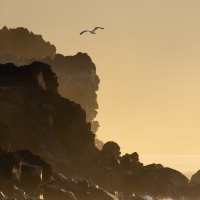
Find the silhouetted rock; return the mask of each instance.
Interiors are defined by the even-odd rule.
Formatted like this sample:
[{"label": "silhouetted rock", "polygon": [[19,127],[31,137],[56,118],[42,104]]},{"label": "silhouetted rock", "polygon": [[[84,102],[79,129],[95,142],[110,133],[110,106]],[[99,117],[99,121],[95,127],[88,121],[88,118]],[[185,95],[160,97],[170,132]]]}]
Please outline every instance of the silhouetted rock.
[{"label": "silhouetted rock", "polygon": [[197,200],[200,198],[200,183],[198,182],[193,181],[189,183],[190,184],[186,186],[182,188],[181,187],[181,191],[184,197],[188,199]]},{"label": "silhouetted rock", "polygon": [[14,193],[16,187],[14,183],[11,181],[10,181],[0,178],[0,190],[3,194],[4,195],[6,196]]},{"label": "silhouetted rock", "polygon": [[79,104],[70,101],[60,96],[57,92],[58,83],[57,82],[57,78],[51,70],[50,66],[46,64],[38,62],[33,62],[31,65],[18,67],[12,64],[0,65],[0,120],[2,120],[10,127],[11,135],[11,149],[25,148],[37,153],[40,149],[40,146],[49,153],[56,159],[58,159],[60,155],[62,147],[66,148],[64,154],[74,158],[78,156],[88,155],[92,152],[91,149],[95,150],[95,145],[94,141],[95,137],[91,130],[91,124],[86,122],[86,114]]},{"label": "silhouetted rock", "polygon": [[98,121],[93,121],[97,114],[98,105],[97,100],[97,96],[96,92],[100,81],[96,73],[96,68],[90,57],[85,53],[80,53],[80,52],[73,56],[64,56],[61,54],[56,54],[56,48],[48,42],[46,42],[43,40],[41,35],[36,35],[24,28],[9,29],[5,26],[0,32],[0,40],[1,44],[0,51],[0,63],[3,64],[9,63],[13,63],[18,66],[28,65],[35,61],[41,61],[50,65],[51,65],[53,71],[57,74],[59,85],[58,92],[64,97],[81,105],[87,114],[87,122],[92,122],[92,130],[95,134],[98,129],[99,125]]},{"label": "silhouetted rock", "polygon": [[194,174],[192,175],[191,180],[192,181],[196,181],[200,182],[200,170],[199,170]]},{"label": "silhouetted rock", "polygon": [[119,199],[110,193],[98,187],[92,186],[89,188],[89,190],[91,194],[92,199],[101,200],[117,200]]},{"label": "silhouetted rock", "polygon": [[24,28],[18,27],[20,28],[12,29],[8,29],[5,25],[0,31],[0,44],[1,42],[0,50],[0,54],[3,54],[8,53],[14,55],[18,58],[22,57],[22,56],[28,59],[35,58],[39,60],[44,58],[48,56],[52,58],[53,60],[56,50],[55,46],[50,44],[49,42],[45,42],[42,37],[41,35],[36,35]]},{"label": "silhouetted rock", "polygon": [[[169,196],[174,197],[181,196],[180,188],[187,186],[188,180],[180,173],[176,171],[162,166],[154,164],[146,166],[139,162],[139,156],[136,152],[120,157],[120,148],[118,144],[114,142],[106,142],[100,152],[95,146],[95,135],[91,130],[91,123],[86,121],[86,113],[81,107],[81,105],[71,101],[61,96],[57,91],[58,85],[56,76],[51,70],[50,65],[39,62],[33,62],[33,64],[17,67],[13,64],[0,65],[0,127],[2,131],[2,141],[7,141],[13,150],[24,148],[28,150],[19,150],[11,154],[11,161],[8,158],[9,153],[7,153],[9,145],[6,145],[5,151],[1,150],[0,165],[1,167],[1,158],[7,159],[11,164],[2,164],[3,171],[8,170],[2,177],[8,181],[13,180],[9,177],[16,177],[16,183],[23,188],[16,197],[21,198],[25,195],[22,191],[28,192],[29,196],[42,195],[40,189],[44,189],[44,197],[46,189],[46,199],[55,191],[55,198],[75,198],[68,191],[72,192],[77,199],[115,199],[114,195],[111,195],[100,188],[92,189],[87,180],[91,180],[103,188],[109,191],[135,192],[138,194],[149,194],[153,196]],[[73,181],[63,178],[63,180],[54,174],[55,181],[51,184],[52,178],[52,170],[51,166],[39,157],[35,155],[37,152],[56,169],[69,176],[81,177],[82,181]],[[18,165],[15,157],[22,161],[22,167]],[[12,169],[15,167],[15,162],[17,167],[12,176]],[[32,185],[27,184],[30,179]],[[42,168],[42,180],[40,176]],[[22,174],[18,173],[21,169]],[[29,151],[30,149],[34,154]]]},{"label": "silhouetted rock", "polygon": [[0,151],[0,155],[4,154],[4,153],[9,151],[10,149],[10,135],[11,137],[10,131],[8,127],[5,123],[4,121],[0,121],[0,145],[1,149]]},{"label": "silhouetted rock", "polygon": [[130,157],[133,163],[135,163],[139,162],[139,156],[137,152],[135,152],[131,154]]},{"label": "silhouetted rock", "polygon": [[22,163],[20,157],[9,152],[0,157],[0,178],[3,178],[7,180],[11,180],[16,182],[20,182],[21,178],[21,167]]},{"label": "silhouetted rock", "polygon": [[44,192],[44,198],[47,199],[53,199],[51,198],[60,199],[73,200],[77,200],[72,192],[68,191],[65,190],[58,187],[49,186],[45,186],[44,188],[43,186]]},{"label": "silhouetted rock", "polygon": [[132,163],[132,161],[129,155],[122,157],[120,161],[120,162],[123,167],[123,168],[127,169],[131,169]]},{"label": "silhouetted rock", "polygon": [[[95,137],[99,124],[95,119],[98,107],[96,92],[100,81],[96,73],[96,67],[89,56],[84,53],[78,53],[74,56],[64,56],[60,54],[55,54],[54,46],[44,42],[41,36],[37,36],[22,28],[8,30],[5,26],[0,32],[0,41],[2,45],[0,49],[0,71],[0,187],[0,197],[12,199],[42,199],[42,195],[46,199],[95,200],[111,200],[150,199],[147,194],[157,199],[167,197],[179,199],[183,196],[191,199],[200,198],[199,183],[193,181],[188,184],[188,180],[184,175],[177,171],[155,163],[144,166],[139,160],[139,156],[137,152],[120,157],[120,148],[118,144],[110,141],[104,144]],[[9,45],[15,40],[17,40],[13,47]],[[21,52],[18,45],[22,45]],[[16,152],[9,152],[10,148]],[[43,62],[34,62],[39,59]],[[133,193],[139,195],[132,197]],[[52,173],[52,168],[57,171]],[[4,40],[7,36],[8,41]]]},{"label": "silhouetted rock", "polygon": [[20,185],[24,190],[29,192],[33,191],[38,190],[40,185],[41,185],[42,181],[42,167],[34,165],[23,164],[21,168],[22,174]]},{"label": "silhouetted rock", "polygon": [[98,105],[97,100],[97,96],[96,91],[98,90],[99,86],[98,87],[100,80],[96,73],[96,67],[89,56],[85,53],[80,53],[80,52],[73,56],[64,56],[60,54],[56,54],[54,60],[47,58],[43,59],[42,62],[47,63],[51,66],[53,71],[57,74],[59,86],[58,89],[59,93],[64,97],[81,105],[81,106],[86,112],[87,122],[92,122],[92,130],[95,134],[97,132],[99,125],[98,121],[93,121],[97,114]]},{"label": "silhouetted rock", "polygon": [[119,165],[120,163],[119,158],[114,155],[114,154],[107,151],[101,151],[99,154],[99,163],[102,165],[108,166]]},{"label": "silhouetted rock", "polygon": [[108,152],[116,156],[117,157],[121,156],[119,155],[121,154],[119,145],[115,142],[111,141],[110,141],[108,143],[107,141],[104,145],[103,144],[102,151],[104,151]]},{"label": "silhouetted rock", "polygon": [[160,167],[156,167],[156,165],[152,165],[152,166],[143,167],[138,171],[135,174],[132,178],[132,182],[134,190],[134,193],[139,194],[148,194],[151,196],[159,196],[159,195],[163,197],[172,197],[174,198],[181,197],[180,189],[188,185],[188,179],[181,173],[173,169]]},{"label": "silhouetted rock", "polygon": [[130,197],[130,200],[146,200],[144,198],[136,195],[137,196],[134,196]]},{"label": "silhouetted rock", "polygon": [[[33,154],[28,150],[19,150],[15,152],[12,154],[16,155],[21,158],[23,163],[25,163],[22,169],[26,174],[32,176],[36,176],[40,179],[38,176],[40,176],[41,172],[41,168],[42,170],[42,176],[41,180],[43,183],[47,183],[50,180],[52,172],[52,167],[42,159],[38,156]],[[38,167],[33,167],[35,166],[40,166]]]}]

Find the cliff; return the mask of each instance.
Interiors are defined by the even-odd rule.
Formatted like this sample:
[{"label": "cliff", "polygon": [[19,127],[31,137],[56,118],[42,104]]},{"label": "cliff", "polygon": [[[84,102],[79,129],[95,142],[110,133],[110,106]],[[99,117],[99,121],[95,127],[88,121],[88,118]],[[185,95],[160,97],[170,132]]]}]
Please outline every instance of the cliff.
[{"label": "cliff", "polygon": [[91,151],[90,149],[95,149],[94,139],[95,137],[91,130],[91,124],[86,122],[86,112],[82,109],[80,105],[62,97],[57,92],[58,84],[56,75],[52,71],[49,65],[39,62],[34,62],[27,66],[18,67],[13,64],[0,65],[0,121],[4,121],[10,129],[11,134],[10,141],[11,149],[16,150],[20,148],[26,148],[35,152],[37,152],[39,148],[44,148],[49,152],[50,152],[56,157],[57,157],[56,153],[60,152],[59,148],[65,149],[65,154],[71,157],[75,155],[78,156],[88,155]]},{"label": "cliff", "polygon": [[30,59],[34,58],[39,60],[44,58],[47,56],[51,57],[53,59],[56,52],[56,50],[55,46],[50,44],[49,42],[45,42],[42,37],[41,35],[36,35],[26,29],[21,27],[20,28],[12,29],[8,29],[5,25],[0,31],[0,42],[1,46],[0,47],[0,54],[8,53],[14,55],[18,58],[24,57],[28,59]]},{"label": "cliff", "polygon": [[3,64],[9,63],[13,63],[18,66],[28,65],[35,61],[40,61],[49,64],[51,68],[58,78],[58,90],[61,95],[62,96],[81,105],[81,106],[86,112],[87,122],[91,122],[92,130],[95,134],[97,132],[99,125],[98,121],[94,120],[97,115],[98,104],[97,101],[97,96],[96,92],[99,87],[100,80],[96,72],[96,67],[89,56],[85,53],[78,53],[73,56],[65,56],[61,54],[56,54],[56,50],[55,46],[49,43],[44,41],[41,35],[36,35],[24,28],[10,29],[6,27],[0,30],[0,41],[1,45],[0,50],[0,63]]},{"label": "cliff", "polygon": [[[86,54],[78,53],[74,56],[64,56],[60,54],[56,54],[52,57],[49,52],[43,57],[32,58],[31,56],[27,58],[23,56],[24,52],[16,50],[17,53],[9,51],[3,51],[0,58],[0,81],[0,180],[1,198],[22,199],[41,199],[43,195],[45,200],[54,197],[58,199],[82,199],[91,200],[95,199],[104,200],[145,200],[147,194],[151,196],[155,199],[166,198],[180,199],[184,196],[188,199],[198,199],[200,196],[200,186],[199,182],[189,182],[187,178],[181,173],[173,169],[164,166],[160,164],[153,164],[144,166],[139,159],[139,155],[135,152],[121,156],[120,147],[117,143],[111,141],[104,144],[100,141],[94,139],[99,124],[93,120],[96,116],[98,107],[96,92],[98,89],[99,79],[96,73],[96,68],[90,57]],[[11,31],[4,27],[0,32]],[[102,150],[95,148],[98,144]],[[39,47],[37,54],[41,56]],[[24,28],[22,32],[28,32]],[[94,126],[92,131],[91,122]],[[41,60],[42,62],[34,61]]]},{"label": "cliff", "polygon": [[47,58],[42,60],[42,62],[47,63],[51,66],[53,71],[57,74],[58,78],[59,86],[58,90],[60,94],[64,97],[74,101],[77,103],[81,104],[82,108],[86,111],[87,115],[87,121],[92,122],[96,116],[98,107],[96,90],[98,90],[98,86],[100,82],[99,78],[96,73],[96,67],[89,56],[85,53],[79,53],[74,56],[64,56],[60,54],[56,54],[54,60]]}]

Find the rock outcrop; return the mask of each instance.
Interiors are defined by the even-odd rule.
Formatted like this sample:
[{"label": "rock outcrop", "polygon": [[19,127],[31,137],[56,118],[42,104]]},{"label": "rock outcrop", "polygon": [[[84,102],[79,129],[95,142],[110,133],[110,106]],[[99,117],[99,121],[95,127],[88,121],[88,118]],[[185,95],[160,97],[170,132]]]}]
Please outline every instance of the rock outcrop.
[{"label": "rock outcrop", "polygon": [[96,90],[98,90],[100,81],[98,76],[96,73],[96,67],[89,56],[85,53],[78,53],[74,56],[65,56],[61,54],[56,54],[56,50],[55,46],[49,43],[44,41],[41,35],[36,35],[24,28],[10,29],[3,27],[0,31],[0,41],[1,45],[0,50],[0,64],[13,63],[18,66],[28,65],[35,61],[41,61],[50,65],[52,69],[56,74],[58,78],[59,87],[58,88],[59,93],[64,97],[81,105],[81,106],[86,112],[87,122],[91,122],[91,126],[93,133],[97,132],[99,125],[98,121],[94,120],[98,113],[97,111],[98,107]]},{"label": "rock outcrop", "polygon": [[[44,185],[44,189],[47,198],[53,193],[57,194],[60,198],[65,198],[90,199],[115,199],[118,198],[100,188],[103,188],[108,191],[119,191],[123,193],[126,198],[133,192],[142,195],[179,197],[181,194],[180,189],[187,186],[188,179],[179,172],[159,165],[144,166],[139,160],[139,155],[135,152],[131,154],[127,154],[121,157],[120,148],[118,144],[114,142],[106,142],[100,152],[95,146],[95,135],[91,130],[91,123],[86,121],[86,112],[77,104],[59,95],[58,88],[57,78],[54,72],[52,72],[50,65],[39,62],[33,62],[32,64],[18,67],[13,64],[0,65],[0,128],[2,132],[1,144],[5,144],[1,150],[7,154],[1,167],[2,171],[9,169],[8,173],[2,174],[2,177],[13,180],[28,193],[31,191],[38,191],[40,187],[50,181],[51,167],[61,172],[67,176],[81,180],[86,180],[86,182],[65,181],[57,185]],[[52,166],[47,165],[38,157],[31,154],[30,149],[34,154],[38,154],[47,162]],[[89,187],[87,181],[97,184],[101,187]],[[34,183],[30,186],[25,183],[30,179]],[[9,149],[14,150],[14,153],[6,153]],[[28,150],[19,151],[15,151],[24,148]],[[24,174],[20,178],[20,170]],[[76,196],[74,198],[70,191]],[[43,175],[41,179],[41,172]],[[59,179],[57,175],[55,178]]]},{"label": "rock outcrop", "polygon": [[[98,105],[97,100],[97,96],[96,91],[98,90],[98,86],[100,81],[96,73],[96,68],[90,57],[86,53],[82,53],[78,52],[75,56],[64,56],[60,54],[56,54],[54,60],[47,58],[43,59],[42,62],[47,63],[51,66],[53,71],[57,74],[59,86],[58,90],[60,94],[64,97],[69,99],[81,105],[82,108],[86,111],[87,115],[87,121],[92,123],[97,114]],[[94,126],[93,131],[96,132],[99,126],[98,122],[94,122]]]},{"label": "rock outcrop", "polygon": [[[91,200],[95,199],[104,200],[152,199],[166,198],[181,199],[184,195],[185,199],[200,199],[200,186],[196,178],[191,182],[181,173],[173,169],[165,167],[160,164],[153,164],[145,166],[141,163],[137,152],[121,156],[120,147],[117,143],[110,141],[104,144],[99,141],[102,151],[96,148],[98,140],[95,140],[95,134],[99,125],[94,119],[97,113],[96,91],[98,90],[99,79],[96,73],[96,68],[90,57],[86,54],[79,53],[74,56],[64,56],[59,54],[43,53],[38,50],[36,57],[26,57],[16,48],[12,51],[4,51],[0,58],[0,72],[0,178],[0,196],[4,199],[68,199],[72,200],[81,199]],[[25,35],[28,31],[23,29],[16,30]],[[9,30],[5,27],[0,32],[17,32]],[[34,60],[43,60],[38,62]]]},{"label": "rock outcrop", "polygon": [[82,199],[90,200],[94,199],[107,200],[118,200],[118,198],[106,191],[93,184],[89,184],[87,180],[77,181],[72,180],[74,179],[68,179],[61,174],[60,173],[52,172],[52,167],[38,156],[33,154],[29,150],[24,149],[12,153],[10,152],[6,153],[1,151],[0,158],[0,181],[1,199],[30,199],[34,200],[37,199],[50,199],[54,198],[59,199],[73,200]]},{"label": "rock outcrop", "polygon": [[96,149],[94,141],[95,136],[91,130],[91,124],[86,122],[86,114],[80,105],[62,97],[57,92],[58,84],[56,75],[52,71],[49,65],[39,62],[33,62],[32,64],[27,66],[17,67],[13,64],[0,65],[0,120],[9,127],[10,134],[6,130],[5,126],[2,125],[5,137],[4,141],[7,142],[7,137],[10,138],[11,149],[16,150],[20,148],[24,148],[32,150],[34,152],[40,148],[44,150],[45,149],[53,154],[57,153],[62,151],[55,148],[60,148],[66,150],[66,155],[70,156],[79,155],[79,156],[88,155],[91,149]]},{"label": "rock outcrop", "polygon": [[56,50],[55,46],[50,44],[49,42],[45,42],[42,37],[41,35],[36,35],[26,29],[21,27],[20,28],[12,29],[8,29],[5,25],[0,31],[0,44],[1,42],[0,50],[0,54],[4,54],[7,53],[13,55],[18,59],[22,57],[26,58],[27,59],[32,59],[32,58],[40,60],[46,57],[47,56],[51,57],[53,59],[56,52]]}]

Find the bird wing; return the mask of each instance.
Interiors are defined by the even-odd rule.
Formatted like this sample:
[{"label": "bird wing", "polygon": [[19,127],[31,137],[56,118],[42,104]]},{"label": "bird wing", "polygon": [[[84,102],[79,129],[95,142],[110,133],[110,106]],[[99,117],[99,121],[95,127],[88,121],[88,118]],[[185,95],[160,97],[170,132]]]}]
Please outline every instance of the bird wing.
[{"label": "bird wing", "polygon": [[95,27],[93,31],[97,30],[98,29],[105,29],[101,27]]},{"label": "bird wing", "polygon": [[83,31],[80,33],[80,35],[86,32],[91,32],[87,30]]}]

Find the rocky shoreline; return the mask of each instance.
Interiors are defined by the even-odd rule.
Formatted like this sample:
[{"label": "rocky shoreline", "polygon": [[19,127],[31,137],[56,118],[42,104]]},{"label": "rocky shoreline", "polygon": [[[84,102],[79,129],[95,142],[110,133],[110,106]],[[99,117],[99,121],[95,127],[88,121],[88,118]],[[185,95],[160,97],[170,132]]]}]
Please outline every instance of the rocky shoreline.
[{"label": "rocky shoreline", "polygon": [[[131,199],[137,197],[130,197],[134,194],[145,196],[149,195],[155,198],[160,198],[169,197],[175,199],[180,199],[184,196],[189,199],[199,197],[199,188],[200,183],[196,181],[191,182],[181,173],[170,168],[165,167],[160,164],[153,164],[145,166],[139,161],[139,156],[136,152],[120,156],[120,148],[118,144],[114,142],[108,142],[104,144],[102,150],[98,150],[95,146],[95,135],[91,130],[91,123],[86,121],[86,112],[82,109],[80,105],[60,96],[57,90],[58,85],[56,74],[52,72],[50,65],[39,62],[33,62],[32,64],[18,67],[13,64],[8,64],[0,65],[0,103],[1,139],[0,144],[2,148],[2,153],[0,160],[10,166],[9,176],[2,177],[4,181],[17,182],[20,189],[25,190],[26,187],[31,188],[27,195],[34,193],[38,194],[38,190],[43,189],[45,198],[45,188],[49,193],[54,194],[54,185],[56,185],[56,198],[61,198],[63,192],[68,191],[73,193],[66,193],[74,198],[81,199]],[[29,150],[42,157],[36,157],[46,163],[49,169],[48,173],[39,165],[32,160],[32,154]],[[31,181],[27,177],[31,176],[38,173],[46,180],[41,184],[36,185],[35,180]],[[60,175],[64,179],[62,183],[52,182],[52,168],[56,171],[58,182],[60,181]],[[67,185],[70,179],[70,184],[74,184],[75,190],[69,188],[61,187],[62,184]],[[8,167],[0,167],[2,175]],[[29,166],[24,166],[19,163],[25,163]],[[20,175],[27,178],[21,180]],[[23,155],[25,154],[26,158],[23,162]],[[93,195],[99,195],[102,197],[94,197]],[[24,176],[22,168],[26,171]],[[27,179],[27,184],[22,182]],[[9,153],[10,149],[15,152]],[[29,149],[23,150],[16,151],[19,149]],[[64,177],[70,177],[69,180]],[[24,153],[17,153],[16,152],[26,152]],[[19,172],[22,165],[21,173]],[[94,185],[97,184],[100,188]]]},{"label": "rocky shoreline", "polygon": [[[179,171],[155,163],[144,166],[140,160],[137,151],[130,154],[121,155],[120,148],[117,143],[110,141],[104,144],[96,139],[96,134],[99,124],[94,120],[97,113],[98,106],[96,93],[100,80],[96,73],[96,68],[88,54],[80,53],[74,56],[64,56],[56,53],[54,46],[45,43],[40,36],[36,36],[32,33],[27,36],[30,46],[19,52],[17,45],[11,53],[12,45],[4,43],[4,50],[0,49],[0,85],[0,190],[2,199],[43,199],[98,200],[122,200],[163,199],[163,198],[196,200],[200,198],[200,187],[199,172],[193,176],[191,181]],[[22,55],[28,48],[35,47],[34,40],[38,41],[38,37],[43,47],[42,51],[35,54],[37,58],[30,57],[33,54],[27,54],[28,58]],[[0,40],[6,36],[10,30],[3,28],[0,32]],[[20,28],[19,33],[27,35],[28,30]],[[59,85],[67,88],[64,95]]]}]

